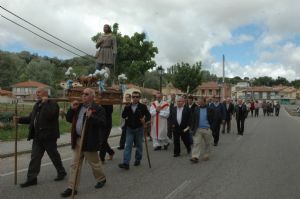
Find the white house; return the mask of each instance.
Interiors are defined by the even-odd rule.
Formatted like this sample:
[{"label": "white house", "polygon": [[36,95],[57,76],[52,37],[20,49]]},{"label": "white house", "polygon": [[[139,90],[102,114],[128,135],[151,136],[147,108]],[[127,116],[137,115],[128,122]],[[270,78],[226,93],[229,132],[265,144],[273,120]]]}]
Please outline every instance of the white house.
[{"label": "white house", "polygon": [[18,98],[25,99],[29,100],[37,98],[36,97],[35,93],[36,93],[37,88],[42,87],[48,90],[48,94],[51,95],[50,86],[39,82],[28,80],[30,81],[22,82],[18,83],[11,86],[12,87],[12,91],[13,95],[17,97]]}]

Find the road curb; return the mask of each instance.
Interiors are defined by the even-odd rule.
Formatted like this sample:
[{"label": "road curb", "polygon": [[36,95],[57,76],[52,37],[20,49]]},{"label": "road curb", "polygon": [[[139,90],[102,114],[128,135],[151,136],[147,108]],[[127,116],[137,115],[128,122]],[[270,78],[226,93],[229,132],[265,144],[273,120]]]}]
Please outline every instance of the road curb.
[{"label": "road curb", "polygon": [[[13,152],[10,153],[0,154],[0,159],[11,157],[15,155],[15,153]],[[20,155],[28,153],[31,153],[32,150],[30,149],[25,149],[18,151],[17,154]],[[63,142],[65,143],[60,143],[56,146],[58,146],[58,148],[68,146],[72,145],[71,144],[70,142]],[[115,135],[109,136],[109,138],[112,138],[121,136],[121,134],[119,134]]]}]

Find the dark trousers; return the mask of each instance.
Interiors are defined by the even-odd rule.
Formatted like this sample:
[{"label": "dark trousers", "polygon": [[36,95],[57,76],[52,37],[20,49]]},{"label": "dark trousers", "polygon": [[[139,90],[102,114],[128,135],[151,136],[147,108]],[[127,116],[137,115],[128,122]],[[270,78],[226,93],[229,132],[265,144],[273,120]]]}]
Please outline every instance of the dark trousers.
[{"label": "dark trousers", "polygon": [[255,117],[258,117],[259,113],[259,109],[257,109],[259,108],[255,109]]},{"label": "dark trousers", "polygon": [[231,119],[229,119],[225,120],[225,122],[223,124],[222,134],[223,133],[225,133],[225,128],[227,125],[227,133],[229,133],[231,129]]},{"label": "dark trousers", "polygon": [[181,150],[180,149],[180,137],[183,142],[186,148],[188,153],[190,153],[191,149],[190,132],[174,131],[173,133],[174,149],[174,154],[178,154],[179,155]]},{"label": "dark trousers", "polygon": [[244,124],[245,118],[238,118],[236,119],[237,123],[237,127],[238,133],[239,134],[243,135],[244,129]]},{"label": "dark trousers", "polygon": [[252,118],[253,116],[254,109],[250,109],[251,113]]},{"label": "dark trousers", "polygon": [[125,147],[126,135],[126,127],[125,124],[122,128],[122,131],[119,143],[119,147],[124,148]]},{"label": "dark trousers", "polygon": [[38,175],[40,171],[41,164],[41,160],[43,156],[45,151],[46,151],[57,171],[58,175],[66,173],[66,172],[62,164],[61,158],[59,153],[57,149],[57,140],[49,141],[40,141],[36,139],[34,139],[32,145],[31,159],[29,165],[27,176],[28,181],[35,179]]},{"label": "dark trousers", "polygon": [[105,128],[105,132],[104,130],[102,135],[101,142],[99,156],[101,161],[104,162],[105,160],[106,153],[108,153],[110,155],[114,155],[114,151],[113,151],[108,143],[108,139],[111,131],[111,128],[107,128],[106,130]]},{"label": "dark trousers", "polygon": [[214,143],[217,144],[218,144],[219,140],[220,128],[221,124],[216,124],[212,125],[212,129],[211,127],[213,137],[214,139]]}]

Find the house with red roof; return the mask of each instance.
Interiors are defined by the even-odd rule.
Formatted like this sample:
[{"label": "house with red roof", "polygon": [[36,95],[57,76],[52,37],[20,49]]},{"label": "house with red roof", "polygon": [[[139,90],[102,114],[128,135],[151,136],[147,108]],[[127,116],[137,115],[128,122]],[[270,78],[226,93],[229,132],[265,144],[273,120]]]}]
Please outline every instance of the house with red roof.
[{"label": "house with red roof", "polygon": [[4,90],[0,88],[0,103],[13,103],[16,98],[13,95],[11,91]]},{"label": "house with red roof", "polygon": [[45,88],[48,92],[49,96],[51,93],[50,86],[43,83],[38,82],[29,80],[29,81],[17,83],[11,86],[12,88],[12,94],[18,98],[22,99],[31,100],[35,99],[36,97],[36,92],[37,88],[41,87]]}]

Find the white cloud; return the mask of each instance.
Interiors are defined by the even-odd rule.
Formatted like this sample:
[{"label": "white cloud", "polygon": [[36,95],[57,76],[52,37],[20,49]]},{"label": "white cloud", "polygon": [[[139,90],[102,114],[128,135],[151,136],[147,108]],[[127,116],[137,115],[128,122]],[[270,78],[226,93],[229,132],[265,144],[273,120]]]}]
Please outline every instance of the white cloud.
[{"label": "white cloud", "polygon": [[[106,0],[88,0],[84,1],[74,0],[53,0],[49,1],[31,0],[24,1],[20,0],[3,0],[1,5],[66,41],[93,55],[96,49],[90,38],[102,29],[103,24],[118,22],[122,33],[131,35],[135,32],[146,31],[149,38],[159,49],[159,53],[156,58],[157,63],[166,67],[181,61],[193,63],[200,60],[206,63],[212,63],[211,72],[220,73],[217,62],[210,52],[212,48],[227,43],[233,43],[238,44],[257,41],[255,46],[259,59],[253,63],[242,65],[238,63],[228,63],[228,74],[233,76],[240,75],[244,76],[261,75],[276,75],[299,78],[296,74],[300,72],[297,65],[299,61],[299,47],[295,44],[280,44],[287,39],[300,34],[300,25],[297,21],[300,17],[300,1],[296,0],[275,1],[271,0],[254,0],[250,1],[238,0],[226,0],[222,1],[212,0],[188,0],[184,1],[178,0],[154,0],[150,1],[142,0],[116,0],[112,1]],[[74,56],[48,43],[0,18],[0,48],[18,41],[37,51],[49,51],[59,57],[71,57]],[[246,24],[258,24],[264,28],[261,38],[255,38],[249,34],[245,33],[233,38],[231,31]],[[16,19],[0,9],[0,13],[11,18]]]}]

